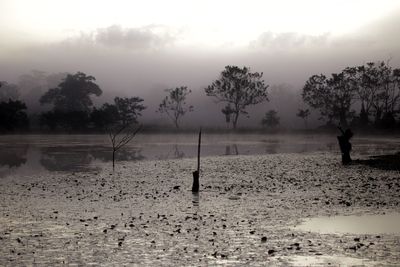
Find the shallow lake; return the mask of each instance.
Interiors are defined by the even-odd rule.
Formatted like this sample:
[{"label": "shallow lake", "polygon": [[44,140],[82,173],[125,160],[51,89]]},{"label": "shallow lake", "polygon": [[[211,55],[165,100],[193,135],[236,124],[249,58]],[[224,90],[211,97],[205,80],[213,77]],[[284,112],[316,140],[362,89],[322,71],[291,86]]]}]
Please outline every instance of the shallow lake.
[{"label": "shallow lake", "polygon": [[[20,175],[29,175],[40,172],[65,171],[73,172],[99,170],[105,163],[111,164],[112,157],[110,142],[107,135],[2,135],[0,139],[0,178],[11,174]],[[203,133],[201,152],[202,156],[250,155],[261,154],[293,153],[326,152],[339,153],[335,135],[302,135],[278,134],[274,135],[252,134],[211,134]],[[117,161],[129,161],[162,159],[171,159],[193,157],[197,156],[197,134],[140,134],[116,154]],[[400,138],[354,138],[353,144],[354,152],[361,155],[372,155],[390,153],[400,150]]]},{"label": "shallow lake", "polygon": [[[341,166],[336,136],[316,135],[213,135],[204,133],[202,145],[202,167],[207,170],[202,177],[201,193],[197,194],[190,193],[192,172],[195,160],[180,160],[179,158],[196,157],[197,135],[140,135],[118,154],[117,171],[111,172],[111,149],[106,135],[54,135],[0,136],[1,179],[0,184],[0,237],[4,244],[0,249],[0,265],[13,266],[38,264],[42,266],[69,265],[89,265],[208,266],[330,266],[349,266],[354,265],[379,266],[398,265],[399,253],[399,234],[391,234],[328,234],[314,232],[315,226],[310,230],[292,229],[303,218],[318,218],[332,214],[369,214],[399,212],[399,193],[398,172],[391,172],[360,166]],[[399,151],[400,138],[376,138],[353,138],[353,159],[364,159],[371,155],[387,154]],[[262,157],[235,156],[251,154],[275,154]],[[205,156],[219,155],[213,159]]]}]

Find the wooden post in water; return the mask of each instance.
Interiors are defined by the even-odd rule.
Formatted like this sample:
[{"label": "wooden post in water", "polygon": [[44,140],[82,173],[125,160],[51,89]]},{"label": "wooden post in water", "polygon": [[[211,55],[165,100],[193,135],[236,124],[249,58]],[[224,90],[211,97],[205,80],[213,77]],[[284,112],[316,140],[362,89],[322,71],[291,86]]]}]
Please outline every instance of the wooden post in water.
[{"label": "wooden post in water", "polygon": [[200,128],[198,141],[198,145],[197,170],[193,172],[193,179],[192,192],[196,193],[199,192],[199,182],[200,164],[200,157],[201,139],[201,128]]}]

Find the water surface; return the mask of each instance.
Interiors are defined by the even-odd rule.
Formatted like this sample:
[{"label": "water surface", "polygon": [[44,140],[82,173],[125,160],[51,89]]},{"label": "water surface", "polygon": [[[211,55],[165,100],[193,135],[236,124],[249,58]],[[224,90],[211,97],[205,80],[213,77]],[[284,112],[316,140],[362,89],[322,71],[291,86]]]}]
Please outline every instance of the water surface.
[{"label": "water surface", "polygon": [[[0,139],[0,178],[11,174],[24,175],[30,175],[34,173],[60,171],[76,172],[100,170],[107,164],[111,164],[112,157],[110,142],[107,135],[2,135]],[[203,133],[201,152],[202,156],[224,156],[247,155],[293,153],[326,152],[339,153],[335,135],[292,135],[288,134],[276,135],[250,134],[211,134]],[[158,160],[197,157],[197,134],[139,134],[134,140],[118,152],[116,157],[118,161]],[[353,144],[354,152],[363,155],[377,155],[400,150],[400,138],[355,138]]]},{"label": "water surface", "polygon": [[365,234],[393,234],[400,235],[400,213],[389,213],[391,214],[373,215],[357,215],[343,216],[321,217],[313,218],[305,220],[303,223],[295,227],[296,230],[319,232],[325,234]]}]

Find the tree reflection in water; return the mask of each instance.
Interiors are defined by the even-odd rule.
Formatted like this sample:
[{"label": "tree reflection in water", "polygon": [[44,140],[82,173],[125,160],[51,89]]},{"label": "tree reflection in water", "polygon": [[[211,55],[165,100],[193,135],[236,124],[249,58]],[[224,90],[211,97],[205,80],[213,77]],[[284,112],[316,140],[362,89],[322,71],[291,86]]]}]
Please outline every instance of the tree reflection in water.
[{"label": "tree reflection in water", "polygon": [[238,148],[236,144],[231,144],[233,145],[226,145],[225,150],[225,155],[239,155],[239,153]]},{"label": "tree reflection in water", "polygon": [[278,148],[279,150],[280,144],[277,142],[273,142],[271,143],[267,145],[266,145],[265,149],[265,153],[268,154],[277,154],[278,152]]},{"label": "tree reflection in water", "polygon": [[17,169],[27,163],[27,154],[29,146],[30,145],[21,145],[23,146],[12,147],[10,146],[6,146],[1,148],[0,159],[0,178],[7,176],[10,173],[11,169]]},{"label": "tree reflection in water", "polygon": [[40,162],[47,170],[52,171],[94,171],[100,169],[95,167],[91,166],[92,158],[91,154],[87,148],[78,146],[70,147],[64,147],[60,146],[58,147],[47,147],[41,149],[41,157]]},{"label": "tree reflection in water", "polygon": [[2,150],[0,154],[0,167],[14,168],[19,167],[27,162],[27,154],[29,146],[30,145],[21,145],[23,146],[2,147]]},{"label": "tree reflection in water", "polygon": [[[105,146],[58,146],[56,147],[47,147],[41,149],[41,158],[40,162],[48,171],[73,171],[77,172],[94,171],[99,171],[101,168],[101,163],[95,161],[108,162],[112,160],[112,155],[110,152],[110,148]],[[137,148],[131,149],[122,149],[116,153],[116,159],[123,161],[131,161],[142,160],[146,158],[141,153],[141,149]]]},{"label": "tree reflection in water", "polygon": [[178,145],[174,145],[173,149],[174,153],[174,158],[179,159],[183,158],[185,155],[185,153],[184,152],[180,150]]},{"label": "tree reflection in water", "polygon": [[[142,149],[140,148],[122,148],[122,149],[116,152],[116,159],[119,161],[135,161],[144,160],[146,157],[142,155]],[[112,161],[112,152],[111,154],[110,148],[104,147],[104,149],[97,149],[93,150],[90,152],[94,159],[104,161],[102,162],[107,162]]]}]

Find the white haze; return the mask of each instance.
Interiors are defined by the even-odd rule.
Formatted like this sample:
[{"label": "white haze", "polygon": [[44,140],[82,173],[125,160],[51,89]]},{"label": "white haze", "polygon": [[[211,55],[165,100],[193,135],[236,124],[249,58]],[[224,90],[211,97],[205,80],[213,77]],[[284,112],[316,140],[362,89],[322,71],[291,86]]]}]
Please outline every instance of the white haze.
[{"label": "white haze", "polygon": [[[16,38],[17,34],[10,35],[10,40],[5,39],[7,33],[12,31],[12,26],[3,27],[3,35],[0,41],[0,79],[17,84],[20,75],[29,73],[33,70],[42,70],[49,74],[63,72],[75,73],[81,71],[96,77],[98,83],[103,90],[103,95],[94,101],[98,105],[106,101],[111,101],[114,96],[138,96],[144,98],[147,108],[143,113],[142,121],[156,123],[168,121],[155,112],[164,94],[163,89],[184,85],[188,86],[193,92],[186,102],[194,106],[195,111],[184,117],[184,125],[195,125],[226,126],[221,111],[223,104],[216,105],[212,99],[205,96],[204,88],[216,78],[226,65],[248,66],[254,71],[263,72],[266,83],[271,87],[270,101],[248,109],[250,118],[241,117],[238,124],[255,126],[259,125],[262,116],[268,109],[276,109],[285,127],[301,127],[302,121],[295,116],[297,109],[303,107],[299,93],[307,78],[313,74],[337,72],[348,66],[360,65],[370,61],[389,60],[392,67],[400,67],[400,37],[397,29],[400,24],[400,9],[396,9],[387,14],[350,31],[322,32],[273,31],[266,27],[251,39],[219,41],[214,40],[211,45],[204,45],[208,40],[188,42],[188,32],[195,36],[195,27],[190,30],[153,23],[139,26],[128,26],[113,23],[91,30],[74,31],[66,37],[49,41],[45,38],[40,42],[27,36]],[[5,25],[4,18],[0,22],[0,27]]]}]

